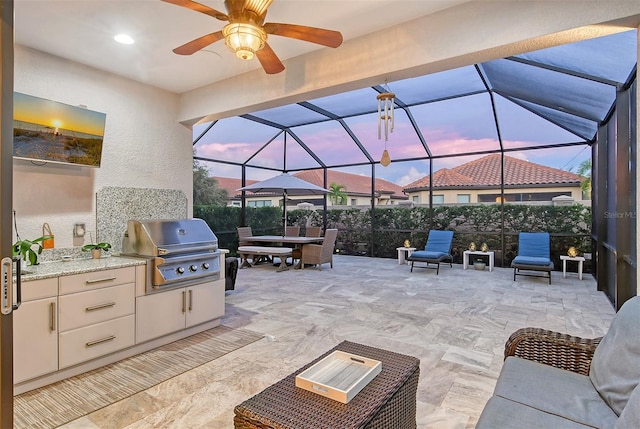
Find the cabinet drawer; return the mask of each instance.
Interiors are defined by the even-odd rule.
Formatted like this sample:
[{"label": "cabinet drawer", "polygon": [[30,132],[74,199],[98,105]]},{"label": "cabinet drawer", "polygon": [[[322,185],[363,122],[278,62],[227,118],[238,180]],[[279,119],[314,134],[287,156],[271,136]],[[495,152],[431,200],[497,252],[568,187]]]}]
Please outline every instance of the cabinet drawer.
[{"label": "cabinet drawer", "polygon": [[112,269],[93,272],[60,277],[59,281],[60,295],[117,285],[135,282],[135,267],[126,267],[124,268]]},{"label": "cabinet drawer", "polygon": [[59,330],[62,332],[125,316],[134,313],[135,309],[135,284],[131,283],[123,285],[60,296],[59,301]]},{"label": "cabinet drawer", "polygon": [[58,290],[58,277],[53,278],[30,281],[22,281],[21,286],[21,300],[24,302],[37,299],[57,296]]},{"label": "cabinet drawer", "polygon": [[62,333],[59,336],[59,364],[61,369],[67,367],[105,355],[124,348],[134,346],[135,317],[134,314],[124,317]]}]

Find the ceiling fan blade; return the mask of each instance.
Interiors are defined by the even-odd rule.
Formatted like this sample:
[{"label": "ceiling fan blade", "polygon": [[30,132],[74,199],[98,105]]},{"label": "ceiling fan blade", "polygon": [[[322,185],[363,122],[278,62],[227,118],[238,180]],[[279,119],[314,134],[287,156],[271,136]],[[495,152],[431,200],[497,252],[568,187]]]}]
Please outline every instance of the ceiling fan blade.
[{"label": "ceiling fan blade", "polygon": [[263,68],[267,74],[276,74],[282,72],[285,68],[283,64],[269,45],[265,44],[264,48],[256,52],[256,54]]},{"label": "ceiling fan blade", "polygon": [[173,52],[177,54],[184,55],[190,55],[198,51],[215,42],[224,39],[222,31],[218,31],[198,38],[191,41],[185,44],[174,49]]},{"label": "ceiling fan blade", "polygon": [[162,1],[180,6],[202,13],[223,21],[227,21],[229,20],[228,16],[224,13],[220,12],[205,5],[196,2],[191,0],[160,0]]},{"label": "ceiling fan blade", "polygon": [[269,34],[292,38],[319,44],[326,46],[335,48],[341,45],[343,41],[343,38],[341,33],[337,31],[305,26],[279,23],[265,23],[263,29]]}]

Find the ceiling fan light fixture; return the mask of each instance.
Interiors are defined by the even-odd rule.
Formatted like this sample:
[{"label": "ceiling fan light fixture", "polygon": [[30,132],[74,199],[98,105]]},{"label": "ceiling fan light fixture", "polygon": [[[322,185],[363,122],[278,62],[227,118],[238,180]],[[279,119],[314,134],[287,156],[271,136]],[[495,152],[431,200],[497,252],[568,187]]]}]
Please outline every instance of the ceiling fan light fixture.
[{"label": "ceiling fan light fixture", "polygon": [[225,38],[225,44],[240,60],[250,60],[254,58],[256,52],[263,48],[266,42],[267,36],[266,32],[257,26],[247,23],[230,23],[223,28],[223,34]]},{"label": "ceiling fan light fixture", "polygon": [[246,0],[245,2],[244,9],[252,11],[259,16],[262,16],[266,14],[268,8],[274,0]]}]

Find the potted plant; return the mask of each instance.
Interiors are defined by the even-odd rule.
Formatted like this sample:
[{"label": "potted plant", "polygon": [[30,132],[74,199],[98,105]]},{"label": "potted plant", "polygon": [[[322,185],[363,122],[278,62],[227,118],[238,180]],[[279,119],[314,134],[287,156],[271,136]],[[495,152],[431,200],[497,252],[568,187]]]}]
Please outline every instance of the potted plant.
[{"label": "potted plant", "polygon": [[38,255],[42,254],[43,248],[41,243],[46,240],[52,237],[48,236],[43,236],[32,240],[25,240],[19,239],[13,244],[12,249],[12,253],[14,257],[19,256],[23,261],[27,262],[31,265],[38,265]]},{"label": "potted plant", "polygon": [[82,251],[91,251],[92,258],[94,259],[98,259],[101,257],[101,253],[103,250],[108,252],[111,247],[112,246],[108,243],[104,242],[99,242],[101,243],[93,244],[94,243],[85,245],[82,247]]}]

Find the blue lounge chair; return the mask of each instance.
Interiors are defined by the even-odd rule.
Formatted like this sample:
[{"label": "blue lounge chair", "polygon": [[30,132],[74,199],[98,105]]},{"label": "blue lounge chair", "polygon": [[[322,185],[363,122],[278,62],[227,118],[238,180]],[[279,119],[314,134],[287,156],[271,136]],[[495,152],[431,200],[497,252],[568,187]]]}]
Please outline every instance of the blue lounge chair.
[{"label": "blue lounge chair", "polygon": [[425,268],[435,268],[433,267],[429,267],[429,263],[437,264],[436,265],[437,274],[439,274],[439,268],[440,262],[448,260],[452,268],[452,259],[451,250],[454,232],[452,231],[430,230],[425,248],[424,250],[414,252],[406,259],[411,262],[411,273],[413,270],[414,262],[424,262],[428,264]]},{"label": "blue lounge chair", "polygon": [[[514,268],[514,282],[516,279],[516,275],[529,276],[545,277],[544,272],[548,273],[549,284],[551,284],[551,272],[554,268],[554,265],[550,258],[550,235],[547,233],[523,233],[519,234],[518,254],[510,266]],[[519,270],[537,271],[542,272],[542,275],[528,274],[522,274]]]}]

